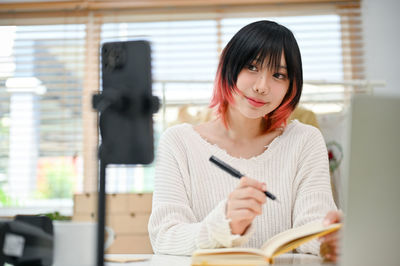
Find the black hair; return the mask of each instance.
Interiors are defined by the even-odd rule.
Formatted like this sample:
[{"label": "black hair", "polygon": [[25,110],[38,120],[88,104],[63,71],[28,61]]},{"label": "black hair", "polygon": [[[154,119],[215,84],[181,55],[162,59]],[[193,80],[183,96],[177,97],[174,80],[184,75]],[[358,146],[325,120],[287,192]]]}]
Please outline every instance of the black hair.
[{"label": "black hair", "polygon": [[284,26],[272,21],[262,20],[250,24],[244,27],[236,33],[223,50],[220,60],[218,73],[219,77],[217,77],[220,82],[227,85],[231,92],[235,89],[238,76],[241,70],[255,61],[260,64],[267,63],[267,67],[274,70],[279,69],[282,53],[283,51],[286,63],[288,76],[290,81],[288,90],[282,102],[283,104],[291,97],[289,105],[293,111],[300,99],[303,83],[302,64],[300,51],[296,40],[292,32]]}]

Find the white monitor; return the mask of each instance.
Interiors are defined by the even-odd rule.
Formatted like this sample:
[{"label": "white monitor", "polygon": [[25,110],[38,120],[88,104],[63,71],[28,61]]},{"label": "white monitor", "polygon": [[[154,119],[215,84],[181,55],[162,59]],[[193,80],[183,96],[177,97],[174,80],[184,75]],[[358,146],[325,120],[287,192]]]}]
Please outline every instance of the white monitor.
[{"label": "white monitor", "polygon": [[352,104],[349,172],[345,212],[345,223],[342,244],[342,255],[340,264],[344,266],[363,265],[400,265],[400,124],[400,98],[393,97],[371,96],[354,96]]}]

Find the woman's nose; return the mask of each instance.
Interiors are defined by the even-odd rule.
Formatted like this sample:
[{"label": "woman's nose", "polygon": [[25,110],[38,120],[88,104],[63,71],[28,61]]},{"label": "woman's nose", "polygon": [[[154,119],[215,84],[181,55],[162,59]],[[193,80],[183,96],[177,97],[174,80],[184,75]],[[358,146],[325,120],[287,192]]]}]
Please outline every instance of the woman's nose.
[{"label": "woman's nose", "polygon": [[264,94],[262,95],[268,94],[270,90],[269,91],[268,79],[266,75],[260,75],[257,80],[255,84],[254,85],[254,91],[260,94]]}]

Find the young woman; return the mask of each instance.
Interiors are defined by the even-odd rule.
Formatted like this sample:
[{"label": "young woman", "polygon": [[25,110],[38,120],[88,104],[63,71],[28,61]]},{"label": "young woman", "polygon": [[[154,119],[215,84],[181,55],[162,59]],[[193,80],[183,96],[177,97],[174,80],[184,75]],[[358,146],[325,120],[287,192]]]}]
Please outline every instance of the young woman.
[{"label": "young woman", "polygon": [[[153,199],[153,208],[148,227],[154,252],[163,254],[190,255],[195,249],[239,246],[259,248],[267,240],[278,233],[313,221],[325,219],[327,224],[340,220],[332,197],[326,148],[322,135],[316,128],[294,121],[287,125],[287,119],[298,103],[301,95],[302,85],[302,66],[299,48],[292,32],[283,26],[271,21],[258,21],[244,27],[232,38],[223,51],[219,63],[211,106],[217,110],[218,119],[196,126],[185,124],[172,127],[165,131],[159,143]],[[321,253],[326,259],[337,260],[337,235],[332,234],[324,238],[322,246],[318,241],[312,241],[298,248],[298,252],[317,254]],[[213,154],[247,175],[238,181],[208,161]],[[278,201],[270,201],[263,192],[267,189],[278,197]]]}]

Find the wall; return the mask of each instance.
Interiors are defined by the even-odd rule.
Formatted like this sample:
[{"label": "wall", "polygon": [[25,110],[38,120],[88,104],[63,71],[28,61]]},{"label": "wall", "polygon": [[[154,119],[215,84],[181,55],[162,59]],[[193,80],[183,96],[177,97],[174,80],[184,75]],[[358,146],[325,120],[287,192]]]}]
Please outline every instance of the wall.
[{"label": "wall", "polygon": [[395,95],[400,96],[400,73],[398,73],[400,60],[400,14],[400,0],[362,0],[362,11],[363,29],[366,75],[366,80],[383,80],[387,83],[386,87],[378,88],[375,89],[376,94]]}]

